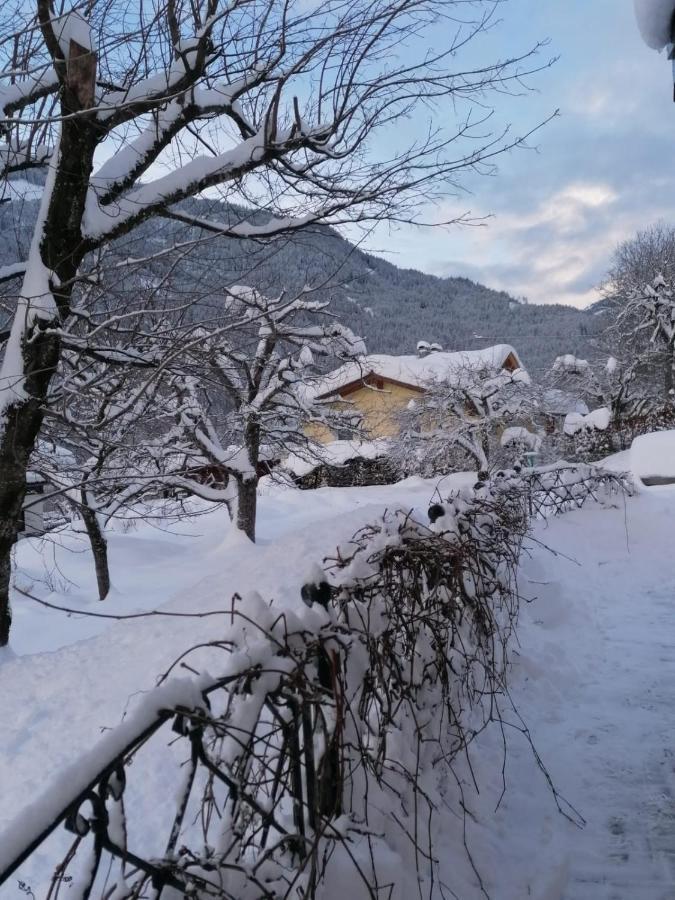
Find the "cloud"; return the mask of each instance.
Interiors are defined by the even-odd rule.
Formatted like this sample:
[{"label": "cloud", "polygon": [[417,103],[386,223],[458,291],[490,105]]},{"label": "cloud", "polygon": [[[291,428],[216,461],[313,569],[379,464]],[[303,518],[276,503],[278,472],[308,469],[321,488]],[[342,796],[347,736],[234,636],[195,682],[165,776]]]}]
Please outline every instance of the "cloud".
[{"label": "cloud", "polygon": [[515,14],[504,23],[514,33],[542,35],[541,28],[551,28],[553,50],[561,53],[561,61],[543,77],[540,94],[508,101],[500,114],[511,117],[515,128],[525,131],[538,116],[541,120],[555,107],[560,107],[560,116],[538,134],[536,151],[514,152],[502,158],[496,178],[476,178],[467,182],[472,194],[429,211],[439,222],[469,210],[476,218],[491,216],[485,227],[428,231],[404,230],[386,239],[395,261],[441,275],[465,275],[489,285],[542,303],[561,302],[582,306],[597,298],[597,287],[606,272],[617,244],[660,219],[672,220],[675,191],[675,119],[669,62],[643,46],[629,4],[617,4],[615,0],[571,0],[563,5],[554,0],[510,0]]}]

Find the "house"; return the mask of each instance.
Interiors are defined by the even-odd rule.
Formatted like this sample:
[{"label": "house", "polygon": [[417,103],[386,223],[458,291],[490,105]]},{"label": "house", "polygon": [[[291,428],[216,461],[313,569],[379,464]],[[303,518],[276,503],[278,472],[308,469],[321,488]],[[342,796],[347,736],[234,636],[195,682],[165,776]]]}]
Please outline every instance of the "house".
[{"label": "house", "polygon": [[[431,382],[446,381],[467,370],[500,369],[513,371],[524,368],[516,352],[510,345],[499,345],[479,350],[455,352],[446,352],[420,341],[417,355],[397,356],[374,354],[351,361],[332,372],[313,381],[310,387],[315,402],[334,404],[336,408],[351,408],[360,417],[362,429],[367,437],[373,439],[394,437],[397,433],[399,414],[410,402],[424,393]],[[307,435],[316,441],[326,444],[349,435],[336,434],[326,426],[311,425],[306,428]]]}]

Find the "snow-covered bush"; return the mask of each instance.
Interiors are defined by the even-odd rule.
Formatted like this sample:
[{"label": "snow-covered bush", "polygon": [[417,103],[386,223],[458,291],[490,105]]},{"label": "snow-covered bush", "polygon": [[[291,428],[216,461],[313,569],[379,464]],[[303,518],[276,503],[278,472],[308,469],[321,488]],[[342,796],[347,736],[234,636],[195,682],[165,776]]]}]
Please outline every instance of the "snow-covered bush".
[{"label": "snow-covered bush", "polygon": [[610,501],[620,495],[625,496],[632,494],[633,486],[632,480],[628,474],[614,472],[594,465],[584,464],[557,463],[523,470],[517,473],[502,472],[495,478],[493,489],[505,493],[511,500],[518,494],[528,515],[532,517],[546,518],[583,507],[586,503]]},{"label": "snow-covered bush", "polygon": [[577,409],[568,413],[549,439],[545,458],[554,461],[561,458],[571,461],[590,462],[598,460],[630,444],[629,434],[633,423],[643,419],[655,406],[655,399],[649,395],[639,375],[640,360],[625,354],[624,362],[611,355],[605,359],[591,362],[569,355],[559,356],[545,378],[545,395],[566,394],[577,399]]}]

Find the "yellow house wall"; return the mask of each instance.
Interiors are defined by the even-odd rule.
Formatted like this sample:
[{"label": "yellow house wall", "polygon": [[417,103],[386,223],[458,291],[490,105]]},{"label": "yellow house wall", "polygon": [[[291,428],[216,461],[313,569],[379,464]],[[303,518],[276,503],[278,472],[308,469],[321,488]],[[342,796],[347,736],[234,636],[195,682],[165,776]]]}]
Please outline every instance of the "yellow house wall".
[{"label": "yellow house wall", "polygon": [[[335,409],[346,410],[350,409],[361,414],[362,426],[366,436],[372,439],[392,437],[399,432],[397,417],[410,401],[420,397],[420,392],[398,385],[385,383],[384,389],[376,389],[364,386],[333,405]],[[305,435],[321,443],[328,443],[336,439],[336,435],[329,429],[324,426],[310,424],[305,427]]]},{"label": "yellow house wall", "polygon": [[326,426],[316,423],[306,423],[303,428],[303,432],[307,438],[317,443],[326,444],[331,443],[335,438],[333,432]]}]

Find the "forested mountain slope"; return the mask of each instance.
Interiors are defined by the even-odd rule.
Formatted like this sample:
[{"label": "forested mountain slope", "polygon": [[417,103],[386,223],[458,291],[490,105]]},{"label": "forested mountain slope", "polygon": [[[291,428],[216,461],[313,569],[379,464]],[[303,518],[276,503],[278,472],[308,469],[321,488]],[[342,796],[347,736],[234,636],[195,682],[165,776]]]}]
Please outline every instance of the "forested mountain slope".
[{"label": "forested mountain slope", "polygon": [[[474,349],[495,343],[510,343],[516,347],[527,366],[534,372],[544,369],[562,352],[582,356],[592,353],[592,340],[601,325],[597,314],[560,305],[538,305],[522,303],[508,295],[461,277],[440,278],[409,269],[402,269],[381,258],[364,253],[333,232],[324,228],[263,244],[210,237],[177,264],[168,256],[151,263],[140,278],[157,282],[171,269],[174,286],[179,281],[184,292],[215,299],[221,286],[238,282],[253,284],[266,291],[296,291],[308,284],[332,302],[334,312],[364,338],[370,352],[410,353],[419,339],[439,342],[447,350]],[[37,208],[36,190],[24,185],[10,201],[0,205],[0,265],[18,260],[25,253]],[[115,250],[122,256],[144,257],[175,242],[205,236],[203,232],[168,219],[143,226]],[[202,200],[186,204],[192,213],[214,220],[245,217],[245,213],[219,202]]]}]

